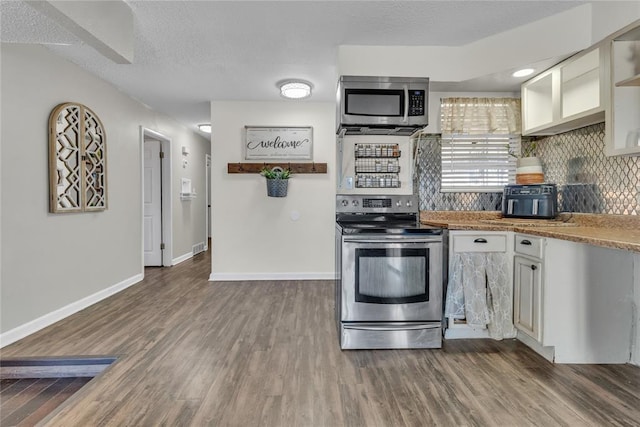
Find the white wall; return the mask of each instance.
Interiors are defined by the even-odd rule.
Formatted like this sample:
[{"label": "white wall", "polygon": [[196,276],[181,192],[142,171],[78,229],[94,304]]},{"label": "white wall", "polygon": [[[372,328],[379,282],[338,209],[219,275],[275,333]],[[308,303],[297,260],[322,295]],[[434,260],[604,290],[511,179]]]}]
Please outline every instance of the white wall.
[{"label": "white wall", "polygon": [[347,45],[339,46],[338,55],[338,68],[341,75],[419,76],[428,76],[432,81],[453,82],[462,81],[496,73],[555,57],[569,54],[591,46],[591,7],[586,4],[532,23],[525,25],[461,46],[371,46]]},{"label": "white wall", "polygon": [[[204,176],[204,152],[210,142],[167,117],[154,112],[103,81],[41,47],[2,43],[1,84],[2,155],[1,228],[2,237],[1,294],[1,318],[2,346],[26,335],[142,278],[142,231],[140,125],[155,130],[171,138],[175,147],[188,145],[202,156],[202,176]],[[77,102],[87,105],[101,118],[106,132],[108,175],[108,208],[105,212],[62,214],[48,214],[48,117],[52,109],[61,102]],[[204,236],[204,198],[200,198],[201,214],[174,206],[174,255],[190,251],[193,244],[192,235]],[[198,178],[197,187],[204,189],[204,179]],[[179,188],[174,190],[174,197],[178,197]],[[178,155],[180,147],[173,152]]]},{"label": "white wall", "polygon": [[[210,153],[210,142],[199,136],[196,138],[178,138],[172,140],[172,161],[173,167],[172,186],[175,190],[172,203],[173,224],[174,228],[173,235],[173,259],[184,259],[187,255],[192,253],[193,245],[199,243],[206,243],[206,184],[205,155]],[[181,178],[190,178],[197,194],[196,199],[188,200],[180,200]],[[182,153],[182,146],[188,146],[189,154],[185,156]],[[187,165],[183,168],[183,159],[187,160]]]},{"label": "white wall", "polygon": [[[320,103],[304,101],[282,101],[278,102],[215,102],[211,103],[212,127],[212,280],[277,279],[333,278],[334,263],[335,191],[335,103]],[[328,163],[328,174],[296,174],[290,179],[288,195],[284,198],[267,197],[265,179],[257,174],[227,174],[227,163],[243,162],[242,151],[243,131],[245,125],[278,126],[313,126],[313,161]],[[300,218],[295,221],[296,212]]]},{"label": "white wall", "polygon": [[640,19],[640,1],[597,1],[591,3],[592,11],[592,43],[594,44],[620,29],[633,22]]}]

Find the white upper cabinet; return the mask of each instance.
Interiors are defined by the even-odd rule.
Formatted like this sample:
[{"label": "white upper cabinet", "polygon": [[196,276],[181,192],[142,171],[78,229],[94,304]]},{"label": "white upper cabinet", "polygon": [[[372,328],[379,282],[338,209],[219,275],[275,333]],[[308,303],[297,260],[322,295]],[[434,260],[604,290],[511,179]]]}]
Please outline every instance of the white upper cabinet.
[{"label": "white upper cabinet", "polygon": [[605,141],[606,145],[605,151],[608,156],[621,155],[640,155],[640,20],[614,34],[609,40],[611,64],[610,95],[610,106],[607,110],[606,119]]},{"label": "white upper cabinet", "polygon": [[605,107],[603,102],[605,98],[604,83],[607,77],[608,57],[602,46],[598,45],[573,56],[526,82],[522,86],[522,111],[523,135],[552,135],[603,121],[605,120]]}]

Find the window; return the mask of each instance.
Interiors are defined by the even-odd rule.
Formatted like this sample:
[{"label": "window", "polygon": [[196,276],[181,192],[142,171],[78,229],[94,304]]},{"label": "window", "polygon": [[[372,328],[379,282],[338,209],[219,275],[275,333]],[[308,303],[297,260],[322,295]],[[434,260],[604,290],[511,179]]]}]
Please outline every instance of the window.
[{"label": "window", "polygon": [[516,158],[509,153],[520,153],[520,100],[516,98],[442,98],[441,103],[441,125],[442,137],[441,160],[441,192],[501,192],[504,186],[515,181]]},{"label": "window", "polygon": [[520,153],[520,135],[443,135],[441,153],[441,192],[502,192],[504,185],[515,183],[516,158],[508,153],[512,152]]}]

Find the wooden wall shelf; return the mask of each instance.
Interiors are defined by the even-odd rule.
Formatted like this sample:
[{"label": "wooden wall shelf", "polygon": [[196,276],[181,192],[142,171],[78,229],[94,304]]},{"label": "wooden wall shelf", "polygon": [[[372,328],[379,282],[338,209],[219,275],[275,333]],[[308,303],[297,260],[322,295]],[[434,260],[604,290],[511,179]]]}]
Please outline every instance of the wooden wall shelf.
[{"label": "wooden wall shelf", "polygon": [[282,168],[291,170],[292,174],[327,174],[327,163],[300,163],[278,162],[273,163],[228,163],[228,174],[242,173],[246,174],[253,173],[259,173],[264,167],[271,168],[278,166]]}]

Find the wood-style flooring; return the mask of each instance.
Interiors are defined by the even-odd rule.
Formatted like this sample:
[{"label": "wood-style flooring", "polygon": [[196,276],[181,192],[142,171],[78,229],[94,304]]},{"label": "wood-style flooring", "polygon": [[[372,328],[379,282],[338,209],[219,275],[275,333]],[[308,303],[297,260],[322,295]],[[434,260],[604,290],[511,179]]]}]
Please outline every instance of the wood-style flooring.
[{"label": "wood-style flooring", "polygon": [[43,419],[92,379],[87,377],[69,377],[65,378],[45,378],[35,379],[31,378],[13,379],[3,379],[0,383],[0,426],[6,427],[15,426],[33,426]]},{"label": "wood-style flooring", "polygon": [[120,358],[45,419],[44,425],[71,426],[433,426],[581,426],[640,425],[640,368],[630,365],[553,365],[517,341],[467,340],[447,340],[441,350],[418,350],[340,351],[333,318],[333,283],[329,281],[253,282],[208,282],[210,259],[207,252],[171,268],[147,269],[145,281],[3,349],[3,357],[86,355],[114,355]]}]

